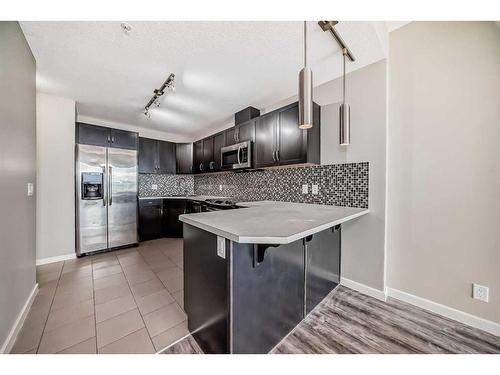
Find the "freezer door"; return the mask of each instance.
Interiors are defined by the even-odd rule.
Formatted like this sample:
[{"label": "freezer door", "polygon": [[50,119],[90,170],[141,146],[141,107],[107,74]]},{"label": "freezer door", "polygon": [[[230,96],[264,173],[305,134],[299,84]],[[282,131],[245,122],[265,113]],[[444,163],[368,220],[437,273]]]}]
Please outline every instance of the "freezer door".
[{"label": "freezer door", "polygon": [[137,185],[138,187],[137,151],[114,148],[108,148],[108,244],[109,248],[118,247],[137,243]]},{"label": "freezer door", "polygon": [[[89,252],[107,249],[107,218],[106,195],[106,149],[105,147],[77,144],[76,149],[76,251],[78,256]],[[104,193],[102,199],[85,199],[82,195],[82,174],[90,172],[97,176],[101,172],[103,185],[102,190]]]}]

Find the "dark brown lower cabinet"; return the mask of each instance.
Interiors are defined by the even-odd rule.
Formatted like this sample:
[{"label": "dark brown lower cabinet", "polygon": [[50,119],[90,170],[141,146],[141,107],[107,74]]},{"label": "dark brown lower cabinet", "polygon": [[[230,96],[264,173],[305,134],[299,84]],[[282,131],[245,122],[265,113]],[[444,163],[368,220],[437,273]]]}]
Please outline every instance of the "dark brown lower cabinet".
[{"label": "dark brown lower cabinet", "polygon": [[139,241],[151,240],[165,237],[174,238],[183,238],[183,228],[182,224],[179,220],[179,215],[185,214],[186,206],[186,199],[139,199]]},{"label": "dark brown lower cabinet", "polygon": [[139,200],[139,240],[142,241],[151,240],[163,237],[163,223],[164,225],[163,214],[162,199],[150,199],[146,200]]}]

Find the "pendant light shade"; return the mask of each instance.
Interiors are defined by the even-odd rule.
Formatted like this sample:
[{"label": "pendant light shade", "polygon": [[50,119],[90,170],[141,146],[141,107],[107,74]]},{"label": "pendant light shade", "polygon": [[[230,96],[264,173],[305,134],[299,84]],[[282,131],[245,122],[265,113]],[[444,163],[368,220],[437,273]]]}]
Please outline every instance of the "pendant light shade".
[{"label": "pendant light shade", "polygon": [[339,109],[339,145],[345,146],[350,144],[350,109],[349,105],[345,101],[345,84],[346,74],[345,70],[346,62],[347,49],[345,47],[343,50],[343,101]]},{"label": "pendant light shade", "polygon": [[312,99],[313,95],[313,77],[312,70],[307,65],[307,24],[304,20],[304,67],[299,74],[299,88],[298,92],[299,104],[299,129],[308,129],[313,127],[313,103]]}]

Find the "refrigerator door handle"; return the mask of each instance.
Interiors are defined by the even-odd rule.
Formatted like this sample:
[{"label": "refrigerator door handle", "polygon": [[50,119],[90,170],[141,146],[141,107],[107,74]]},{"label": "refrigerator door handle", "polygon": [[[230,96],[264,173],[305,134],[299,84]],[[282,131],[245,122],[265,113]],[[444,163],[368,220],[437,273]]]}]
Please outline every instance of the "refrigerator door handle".
[{"label": "refrigerator door handle", "polygon": [[[105,189],[103,189],[103,199],[102,197],[103,202],[103,206],[107,206],[106,205],[107,194]],[[102,166],[102,172],[103,184],[105,180],[106,171],[105,173],[105,166]]]},{"label": "refrigerator door handle", "polygon": [[109,170],[108,177],[108,196],[109,206],[113,205],[112,204],[112,167],[110,166],[108,166],[108,172]]}]

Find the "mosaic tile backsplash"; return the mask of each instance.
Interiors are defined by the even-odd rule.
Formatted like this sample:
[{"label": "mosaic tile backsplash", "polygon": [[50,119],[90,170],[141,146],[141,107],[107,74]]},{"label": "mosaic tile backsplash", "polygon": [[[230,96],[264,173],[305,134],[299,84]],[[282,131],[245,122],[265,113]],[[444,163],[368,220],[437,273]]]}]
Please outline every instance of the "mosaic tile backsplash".
[{"label": "mosaic tile backsplash", "polygon": [[[305,203],[312,203],[364,208],[368,208],[369,165],[367,161],[362,163],[356,163],[274,169],[270,169],[259,171],[238,173],[230,172],[195,176],[194,189],[195,195],[207,195],[228,196],[240,201],[272,200]],[[311,194],[311,184],[318,184],[319,190],[317,195]],[[302,184],[308,184],[309,194],[302,194]]]},{"label": "mosaic tile backsplash", "polygon": [[[139,174],[139,196],[142,197],[166,196],[179,195],[190,195],[194,194],[194,176],[190,175],[152,174]],[[153,190],[151,186],[155,184],[157,185],[157,190]]]}]

